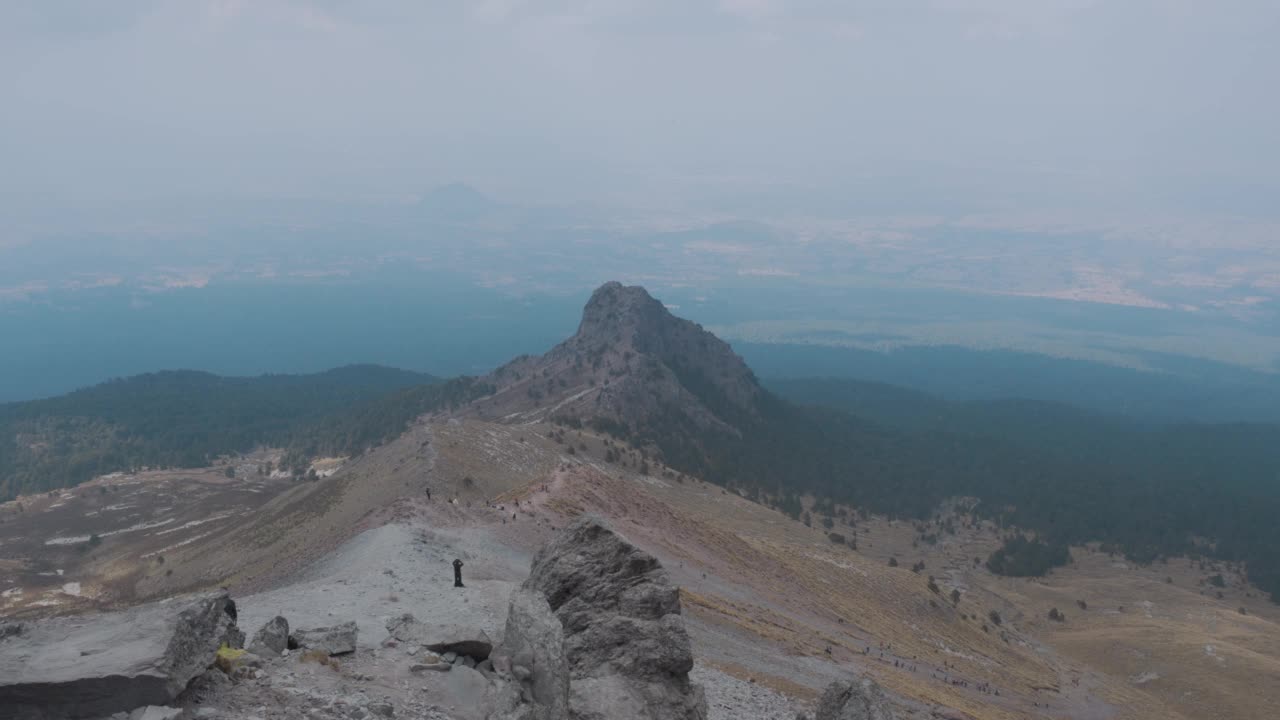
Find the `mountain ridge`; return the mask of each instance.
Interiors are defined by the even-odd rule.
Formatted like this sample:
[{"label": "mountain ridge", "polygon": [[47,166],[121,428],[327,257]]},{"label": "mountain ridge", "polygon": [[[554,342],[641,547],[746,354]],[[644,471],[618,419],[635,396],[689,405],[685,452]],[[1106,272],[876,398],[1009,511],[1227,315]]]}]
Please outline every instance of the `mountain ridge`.
[{"label": "mountain ridge", "polygon": [[[1176,555],[1210,552],[1219,559],[1248,562],[1250,580],[1280,599],[1280,558],[1262,536],[1280,538],[1263,518],[1280,512],[1280,494],[1265,483],[1280,470],[1280,452],[1269,450],[1249,432],[1229,446],[1248,449],[1247,458],[1219,452],[1200,457],[1184,448],[1193,437],[1157,436],[1132,453],[1112,442],[1095,450],[1078,439],[1057,448],[1053,438],[1027,443],[1025,431],[983,436],[946,422],[901,429],[860,418],[856,407],[828,408],[797,405],[767,390],[730,346],[693,322],[676,317],[643,289],[612,282],[599,287],[585,306],[578,332],[540,357],[521,357],[481,379],[498,390],[467,408],[483,419],[515,424],[547,421],[604,431],[677,471],[712,482],[800,518],[808,496],[820,505],[845,504],[890,516],[924,520],[951,498],[977,498],[976,513],[1002,525],[1038,535],[1061,563],[1069,560],[1064,547],[1097,541],[1143,564]],[[1040,420],[1033,412],[1007,412],[997,404],[995,427]],[[1079,426],[1087,413],[1041,423],[1049,434]],[[1215,538],[1210,549],[1200,544],[1201,537]]]}]

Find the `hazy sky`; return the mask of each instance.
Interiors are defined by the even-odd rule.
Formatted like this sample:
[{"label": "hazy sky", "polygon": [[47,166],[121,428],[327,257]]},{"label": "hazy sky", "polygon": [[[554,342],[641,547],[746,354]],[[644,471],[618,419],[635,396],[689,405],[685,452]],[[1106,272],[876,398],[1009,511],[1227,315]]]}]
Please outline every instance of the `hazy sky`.
[{"label": "hazy sky", "polygon": [[1153,207],[1274,213],[1280,182],[1280,3],[1273,0],[571,0],[379,0],[374,2],[235,0],[7,0],[0,5],[0,211],[24,217],[36,211],[117,206],[145,209],[177,200],[214,203],[226,198],[397,200],[450,180],[464,180],[513,202],[647,203],[759,201],[803,209],[864,203],[905,210]]}]

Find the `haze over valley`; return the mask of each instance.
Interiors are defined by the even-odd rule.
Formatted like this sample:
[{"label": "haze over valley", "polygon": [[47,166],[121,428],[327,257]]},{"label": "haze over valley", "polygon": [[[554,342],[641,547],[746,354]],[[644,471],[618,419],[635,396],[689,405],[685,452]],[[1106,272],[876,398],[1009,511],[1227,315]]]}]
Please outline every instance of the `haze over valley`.
[{"label": "haze over valley", "polygon": [[914,0],[840,3],[821,0],[625,0],[53,2],[18,0],[0,6],[0,616],[0,719],[32,720],[1226,720],[1280,717],[1280,142],[1278,5],[1260,0]]}]

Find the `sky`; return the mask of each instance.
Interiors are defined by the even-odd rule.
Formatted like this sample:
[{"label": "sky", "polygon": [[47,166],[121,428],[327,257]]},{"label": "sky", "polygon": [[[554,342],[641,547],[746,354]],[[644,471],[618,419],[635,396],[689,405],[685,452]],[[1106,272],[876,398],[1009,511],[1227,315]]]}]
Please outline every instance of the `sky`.
[{"label": "sky", "polygon": [[17,224],[79,214],[297,201],[399,203],[444,182],[463,181],[513,202],[643,207],[697,206],[794,212],[974,212],[1042,208],[1087,213],[1124,209],[1265,215],[1277,212],[1280,110],[1280,3],[1269,0],[504,0],[238,1],[234,0],[5,0],[0,9],[0,217]]}]

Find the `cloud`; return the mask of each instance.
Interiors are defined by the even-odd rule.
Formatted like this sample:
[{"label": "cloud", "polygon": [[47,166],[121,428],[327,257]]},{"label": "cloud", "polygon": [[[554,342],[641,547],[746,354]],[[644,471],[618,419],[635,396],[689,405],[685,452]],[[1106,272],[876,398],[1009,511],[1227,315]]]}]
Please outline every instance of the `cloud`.
[{"label": "cloud", "polygon": [[779,0],[718,0],[718,9],[727,14],[757,21],[779,14],[781,9]]}]

